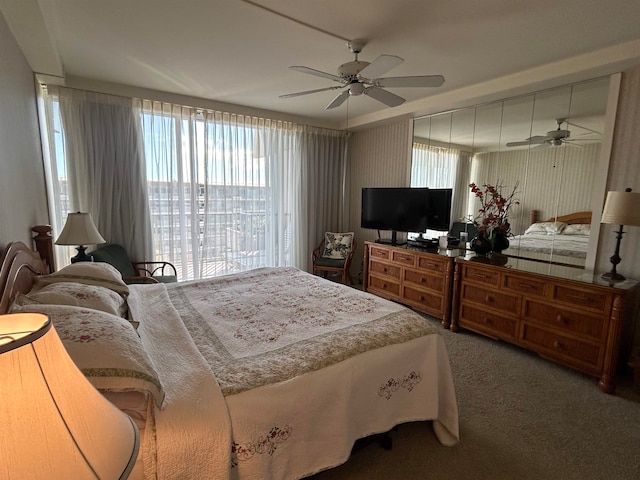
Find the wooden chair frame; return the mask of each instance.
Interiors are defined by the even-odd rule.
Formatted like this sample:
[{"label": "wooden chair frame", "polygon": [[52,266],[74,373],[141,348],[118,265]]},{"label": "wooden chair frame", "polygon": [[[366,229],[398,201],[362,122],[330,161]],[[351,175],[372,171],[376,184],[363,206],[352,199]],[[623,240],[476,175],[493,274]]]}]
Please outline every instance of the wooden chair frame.
[{"label": "wooden chair frame", "polygon": [[334,267],[318,265],[316,264],[316,260],[322,256],[324,249],[325,240],[323,239],[318,247],[313,251],[312,256],[313,274],[318,275],[321,271],[324,278],[327,278],[328,273],[337,273],[341,274],[342,283],[346,285],[354,285],[354,282],[350,272],[350,268],[353,256],[355,252],[357,244],[355,237],[352,242],[352,247],[350,252],[346,258],[342,267]]}]

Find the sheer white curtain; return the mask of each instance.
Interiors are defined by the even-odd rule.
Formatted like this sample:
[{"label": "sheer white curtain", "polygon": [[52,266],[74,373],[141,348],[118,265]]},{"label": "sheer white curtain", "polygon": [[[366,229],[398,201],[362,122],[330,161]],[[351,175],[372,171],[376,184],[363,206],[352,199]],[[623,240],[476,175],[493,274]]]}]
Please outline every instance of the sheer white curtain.
[{"label": "sheer white curtain", "polygon": [[82,211],[90,213],[98,229],[107,242],[122,244],[132,257],[139,260],[151,259],[151,240],[145,176],[139,116],[133,110],[130,99],[67,88],[50,86],[45,97],[45,110],[50,116],[46,123],[53,131],[47,136],[60,144],[53,146],[51,160],[60,202],[53,213],[56,219],[55,226],[62,228],[68,211]]},{"label": "sheer white curtain", "polygon": [[75,90],[51,88],[44,101],[51,155],[49,187],[54,194],[53,216],[61,229],[68,209],[90,211],[106,240],[122,244],[132,252],[151,251],[151,256],[139,254],[134,258],[169,260],[176,265],[181,280],[202,278],[264,266],[291,265],[309,271],[311,252],[325,231],[346,228],[347,197],[347,133],[285,122],[207,110],[148,100],[123,98]]},{"label": "sheer white curtain", "polygon": [[[453,188],[453,197],[451,211],[451,222],[456,222],[467,216],[469,183],[471,164],[471,153],[461,150],[430,145],[418,142],[413,142],[411,181],[411,187],[446,188]],[[436,232],[427,232],[427,233],[435,236]]]},{"label": "sheer white curtain", "polygon": [[143,100],[134,100],[141,113],[144,136],[155,251],[163,258],[169,258],[180,271],[182,279],[201,278],[259,267],[291,265],[308,270],[312,246],[320,237],[317,232],[328,226],[337,227],[343,222],[346,177],[345,133],[303,126],[291,123]]}]

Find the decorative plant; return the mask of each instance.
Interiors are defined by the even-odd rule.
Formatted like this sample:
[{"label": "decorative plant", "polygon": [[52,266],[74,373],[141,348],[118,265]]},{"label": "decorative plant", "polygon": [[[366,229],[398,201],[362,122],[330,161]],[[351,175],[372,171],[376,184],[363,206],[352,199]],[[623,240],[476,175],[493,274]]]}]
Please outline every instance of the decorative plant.
[{"label": "decorative plant", "polygon": [[499,231],[508,236],[511,230],[508,218],[511,207],[520,203],[516,197],[517,193],[518,183],[517,182],[510,194],[503,196],[502,193],[503,186],[498,182],[495,186],[488,184],[482,185],[482,188],[473,183],[469,185],[472,193],[479,199],[481,206],[474,220],[474,224],[489,238],[493,238]]}]

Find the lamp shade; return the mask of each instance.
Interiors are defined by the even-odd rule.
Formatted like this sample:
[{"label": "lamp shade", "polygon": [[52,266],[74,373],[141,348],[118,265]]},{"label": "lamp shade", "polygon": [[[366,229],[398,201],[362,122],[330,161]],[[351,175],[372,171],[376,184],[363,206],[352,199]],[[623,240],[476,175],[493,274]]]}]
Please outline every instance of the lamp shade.
[{"label": "lamp shade", "polygon": [[48,478],[123,479],[128,477],[137,457],[139,446],[138,430],[132,420],[103,397],[88,381],[69,357],[49,318],[43,314],[21,313],[0,316],[0,450],[2,458],[0,469],[2,478],[27,480]]},{"label": "lamp shade", "polygon": [[105,243],[104,239],[98,231],[89,213],[83,212],[77,212],[75,213],[69,213],[64,227],[55,243],[58,245],[92,245]]},{"label": "lamp shade", "polygon": [[640,193],[629,191],[610,191],[607,195],[601,221],[601,223],[634,226],[640,226]]}]

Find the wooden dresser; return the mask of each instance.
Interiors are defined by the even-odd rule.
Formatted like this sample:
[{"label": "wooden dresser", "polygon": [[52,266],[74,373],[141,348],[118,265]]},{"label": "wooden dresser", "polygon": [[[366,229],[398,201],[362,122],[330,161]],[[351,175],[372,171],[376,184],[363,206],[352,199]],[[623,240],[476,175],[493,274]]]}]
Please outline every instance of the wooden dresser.
[{"label": "wooden dresser", "polygon": [[451,331],[463,328],[494,338],[507,341],[537,353],[541,356],[599,378],[599,387],[603,392],[614,393],[617,367],[623,340],[631,336],[630,314],[640,283],[633,280],[610,284],[591,272],[574,268],[504,257],[509,262],[502,266],[493,264],[485,257],[470,256],[456,258]]},{"label": "wooden dresser", "polygon": [[383,244],[365,241],[363,280],[363,290],[409,306],[416,310],[433,316],[442,320],[442,325],[448,329],[451,321],[451,300],[453,280],[453,265],[454,255],[449,251],[441,253],[408,247]]}]

